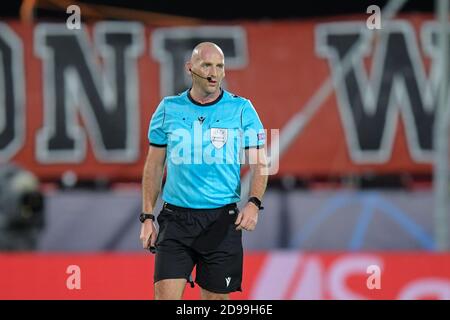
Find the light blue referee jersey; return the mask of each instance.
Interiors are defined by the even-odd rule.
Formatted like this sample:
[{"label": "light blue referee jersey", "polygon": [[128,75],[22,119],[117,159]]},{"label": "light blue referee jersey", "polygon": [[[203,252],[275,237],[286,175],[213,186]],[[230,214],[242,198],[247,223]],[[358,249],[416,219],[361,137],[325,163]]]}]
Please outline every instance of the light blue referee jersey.
[{"label": "light blue referee jersey", "polygon": [[235,95],[223,89],[221,94],[215,101],[205,104],[200,104],[194,101],[187,90],[179,95],[164,98],[157,108],[151,119],[148,134],[150,144],[157,147],[167,147],[166,163],[167,167],[167,174],[162,196],[163,200],[173,205],[190,208],[216,208],[231,203],[240,201],[240,168],[245,154],[242,149],[253,147],[260,147],[264,145],[266,140],[263,126],[250,100]]}]

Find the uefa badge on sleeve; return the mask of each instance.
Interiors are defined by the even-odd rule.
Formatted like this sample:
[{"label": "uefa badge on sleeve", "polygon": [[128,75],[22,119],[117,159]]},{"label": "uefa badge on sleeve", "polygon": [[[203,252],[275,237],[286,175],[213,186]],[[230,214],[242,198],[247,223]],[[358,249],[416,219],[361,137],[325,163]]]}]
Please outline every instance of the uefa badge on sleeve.
[{"label": "uefa badge on sleeve", "polygon": [[211,137],[211,141],[214,147],[218,149],[222,148],[226,142],[228,137],[228,133],[227,129],[221,128],[211,128],[211,133],[210,131]]},{"label": "uefa badge on sleeve", "polygon": [[258,132],[257,137],[258,141],[263,140],[265,140],[265,133],[263,132],[259,133]]}]

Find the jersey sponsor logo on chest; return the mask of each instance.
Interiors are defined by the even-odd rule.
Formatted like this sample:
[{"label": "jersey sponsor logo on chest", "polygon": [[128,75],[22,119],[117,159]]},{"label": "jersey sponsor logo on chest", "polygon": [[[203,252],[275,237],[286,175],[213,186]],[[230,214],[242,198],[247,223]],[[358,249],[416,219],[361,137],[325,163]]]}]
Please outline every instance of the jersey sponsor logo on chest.
[{"label": "jersey sponsor logo on chest", "polygon": [[227,141],[228,137],[228,129],[222,128],[211,128],[210,132],[210,136],[211,142],[215,148],[219,149],[222,148]]}]

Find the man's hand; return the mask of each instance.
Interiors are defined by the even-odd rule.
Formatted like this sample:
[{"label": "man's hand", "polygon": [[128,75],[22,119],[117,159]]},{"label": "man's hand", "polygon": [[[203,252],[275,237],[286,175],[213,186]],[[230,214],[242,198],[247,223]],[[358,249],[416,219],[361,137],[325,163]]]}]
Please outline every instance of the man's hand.
[{"label": "man's hand", "polygon": [[257,223],[258,217],[258,211],[259,211],[258,207],[254,204],[249,202],[246,205],[240,213],[239,213],[235,223],[237,226],[236,230],[242,230],[253,231],[255,228]]},{"label": "man's hand", "polygon": [[157,232],[156,227],[154,223],[151,219],[146,219],[141,225],[140,239],[142,243],[142,245],[144,249],[148,249],[150,246],[154,247],[155,245],[156,240],[157,236]]}]

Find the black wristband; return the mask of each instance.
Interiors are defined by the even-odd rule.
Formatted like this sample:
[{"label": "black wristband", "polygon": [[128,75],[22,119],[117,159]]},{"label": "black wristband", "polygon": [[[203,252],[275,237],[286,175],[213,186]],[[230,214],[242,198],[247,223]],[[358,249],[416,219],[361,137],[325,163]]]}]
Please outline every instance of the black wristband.
[{"label": "black wristband", "polygon": [[155,216],[153,214],[141,213],[139,217],[140,222],[142,223],[147,219],[152,219],[150,220],[155,221]]},{"label": "black wristband", "polygon": [[265,208],[262,205],[261,200],[260,200],[256,197],[250,197],[248,200],[248,202],[252,202],[253,203],[257,206],[259,210],[263,210]]}]

